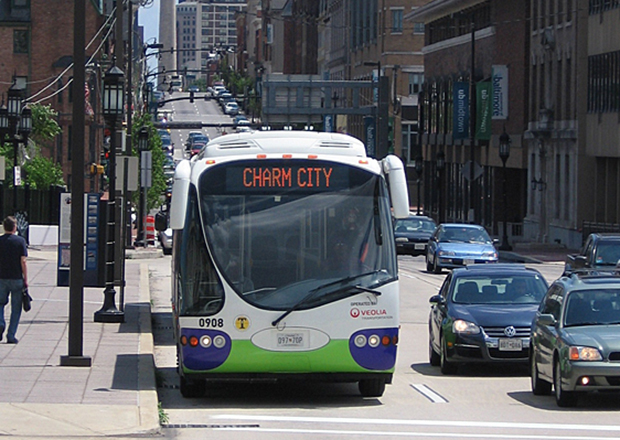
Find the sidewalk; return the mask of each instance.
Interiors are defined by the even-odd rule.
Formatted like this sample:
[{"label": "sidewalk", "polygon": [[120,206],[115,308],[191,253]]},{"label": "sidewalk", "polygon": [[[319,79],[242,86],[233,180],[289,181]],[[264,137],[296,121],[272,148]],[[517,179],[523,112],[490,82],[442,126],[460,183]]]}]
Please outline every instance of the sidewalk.
[{"label": "sidewalk", "polygon": [[[55,246],[41,249],[30,248],[28,261],[29,291],[34,300],[31,311],[23,313],[17,335],[19,343],[15,345],[0,342],[0,436],[29,438],[38,437],[74,437],[79,438],[121,435],[141,435],[157,433],[159,429],[157,389],[155,381],[151,324],[148,266],[140,257],[153,257],[162,255],[153,248],[128,252],[126,262],[125,323],[94,323],[93,315],[103,304],[103,288],[84,288],[83,356],[91,358],[91,367],[69,367],[60,365],[61,356],[68,356],[68,337],[69,287],[56,287],[57,255]],[[118,307],[120,293],[117,287],[116,302]],[[4,310],[8,321],[9,305]]]}]

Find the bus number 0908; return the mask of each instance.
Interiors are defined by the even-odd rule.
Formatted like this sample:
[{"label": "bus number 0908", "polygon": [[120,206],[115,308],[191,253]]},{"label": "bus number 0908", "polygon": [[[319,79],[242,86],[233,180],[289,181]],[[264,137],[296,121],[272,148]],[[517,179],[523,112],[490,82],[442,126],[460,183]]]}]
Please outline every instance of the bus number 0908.
[{"label": "bus number 0908", "polygon": [[220,328],[224,327],[224,322],[223,318],[200,318],[199,321],[199,326],[202,327]]}]

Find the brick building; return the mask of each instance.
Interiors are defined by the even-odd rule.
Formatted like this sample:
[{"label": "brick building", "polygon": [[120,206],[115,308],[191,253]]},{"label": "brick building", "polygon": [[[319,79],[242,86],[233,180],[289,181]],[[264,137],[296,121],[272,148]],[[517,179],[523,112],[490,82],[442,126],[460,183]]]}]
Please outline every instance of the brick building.
[{"label": "brick building", "polygon": [[[42,154],[61,164],[65,182],[70,185],[72,122],[72,87],[68,84],[72,77],[73,41],[73,22],[74,0],[61,0],[54,2],[54,6],[50,8],[50,2],[45,0],[15,0],[0,3],[0,38],[5,44],[0,46],[0,85],[3,96],[13,82],[24,89],[28,102],[49,105],[58,113],[58,122],[62,129],[55,141],[47,145],[40,145]],[[86,41],[91,43],[86,50],[86,59],[96,52],[102,40],[101,36],[94,38],[104,21],[102,2],[89,0],[86,4],[86,19],[85,23]],[[103,130],[101,118],[95,115],[86,118],[86,143],[84,150],[86,163],[98,163],[101,149]],[[97,63],[99,56],[87,66],[86,79],[93,109],[97,108],[95,104],[100,91],[101,66]],[[89,177],[84,186],[86,191],[91,191],[98,187],[97,177]]]}]

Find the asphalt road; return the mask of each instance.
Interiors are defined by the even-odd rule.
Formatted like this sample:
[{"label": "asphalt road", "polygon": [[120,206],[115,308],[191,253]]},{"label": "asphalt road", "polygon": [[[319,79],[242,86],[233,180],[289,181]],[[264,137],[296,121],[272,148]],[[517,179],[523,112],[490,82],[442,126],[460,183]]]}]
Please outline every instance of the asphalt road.
[{"label": "asphalt road", "polygon": [[[401,332],[396,372],[393,384],[387,386],[384,396],[376,399],[365,399],[360,396],[356,386],[351,384],[224,384],[209,388],[207,396],[196,399],[183,399],[179,391],[170,315],[170,257],[150,261],[150,273],[159,399],[168,422],[162,430],[165,438],[190,439],[295,439],[318,438],[323,439],[352,437],[389,439],[403,438],[578,439],[620,438],[620,399],[613,395],[585,397],[575,409],[559,409],[552,396],[535,396],[531,393],[527,369],[523,367],[478,366],[461,368],[456,376],[444,376],[428,363],[428,300],[438,289],[445,276],[426,273],[422,257],[399,256],[401,287]],[[562,265],[547,263],[536,266],[550,282],[561,274]]]}]

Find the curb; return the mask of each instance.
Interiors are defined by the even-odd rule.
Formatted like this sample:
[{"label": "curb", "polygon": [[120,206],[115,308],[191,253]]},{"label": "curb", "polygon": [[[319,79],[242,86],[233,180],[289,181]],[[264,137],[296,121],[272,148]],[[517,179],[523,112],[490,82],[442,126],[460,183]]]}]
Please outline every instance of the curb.
[{"label": "curb", "polygon": [[140,334],[139,345],[138,384],[139,433],[156,434],[160,432],[157,390],[155,372],[154,349],[154,341],[152,331],[149,274],[148,266],[146,263],[140,264],[140,297],[139,330]]}]

